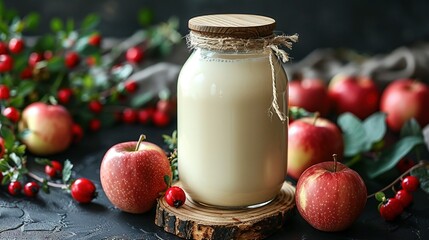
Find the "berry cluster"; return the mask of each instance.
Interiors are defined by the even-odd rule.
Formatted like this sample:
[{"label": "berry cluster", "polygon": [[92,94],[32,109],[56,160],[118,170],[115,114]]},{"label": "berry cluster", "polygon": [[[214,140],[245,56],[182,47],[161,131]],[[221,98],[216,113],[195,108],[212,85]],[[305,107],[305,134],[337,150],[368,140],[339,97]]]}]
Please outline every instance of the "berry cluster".
[{"label": "berry cluster", "polygon": [[401,187],[403,188],[396,192],[395,196],[391,198],[387,198],[383,192],[376,193],[376,200],[380,201],[379,208],[380,215],[387,221],[393,221],[403,213],[404,209],[408,207],[412,203],[413,199],[412,193],[418,189],[419,185],[419,179],[414,176],[406,176],[401,182]]},{"label": "berry cluster", "polygon": [[[23,188],[21,181],[15,180],[9,182],[7,188],[10,195],[14,196],[18,196],[22,192],[25,196],[30,197],[36,197],[40,189],[48,193],[50,187],[55,187],[63,189],[69,190],[71,195],[73,199],[80,203],[88,203],[92,201],[97,195],[96,188],[94,184],[91,180],[84,178],[79,178],[73,181],[69,184],[49,182],[44,179],[39,177],[32,173],[28,173],[30,177],[37,180],[41,182],[42,186],[41,186],[35,181],[30,181],[25,183]],[[63,165],[59,161],[55,160],[50,161],[45,159],[37,159],[38,162],[45,164],[44,170],[47,177],[52,180],[58,179],[63,177]],[[3,175],[0,171],[0,182],[8,182],[3,179]],[[67,179],[62,179],[69,183],[69,176]]]}]

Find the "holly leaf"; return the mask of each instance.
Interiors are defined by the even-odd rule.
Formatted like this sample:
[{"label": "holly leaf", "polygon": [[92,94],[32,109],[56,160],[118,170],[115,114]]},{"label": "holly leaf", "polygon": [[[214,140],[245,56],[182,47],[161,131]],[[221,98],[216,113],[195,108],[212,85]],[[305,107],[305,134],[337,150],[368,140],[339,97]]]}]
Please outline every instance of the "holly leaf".
[{"label": "holly leaf", "polygon": [[344,157],[350,157],[364,151],[369,150],[370,149],[366,149],[367,145],[367,141],[366,130],[362,122],[354,115],[350,113],[342,113],[338,118],[337,122],[341,129],[343,133],[343,138],[345,147],[344,152]]},{"label": "holly leaf", "polygon": [[386,172],[395,167],[399,160],[405,156],[416,146],[420,144],[424,143],[424,139],[420,137],[412,136],[407,136],[409,137],[402,138],[393,145],[387,149],[381,152],[379,159],[374,164],[369,167],[367,172],[369,177],[374,178]]},{"label": "holly leaf", "polygon": [[148,8],[144,8],[140,10],[138,14],[138,20],[140,24],[144,27],[146,27],[150,25],[153,22],[154,14],[152,10]]}]

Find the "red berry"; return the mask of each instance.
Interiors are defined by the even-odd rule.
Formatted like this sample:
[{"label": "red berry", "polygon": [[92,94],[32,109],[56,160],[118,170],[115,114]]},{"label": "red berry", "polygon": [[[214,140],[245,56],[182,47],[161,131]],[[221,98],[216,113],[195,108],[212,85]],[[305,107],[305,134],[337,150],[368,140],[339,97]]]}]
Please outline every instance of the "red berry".
[{"label": "red berry", "polygon": [[173,102],[166,99],[162,99],[158,101],[156,107],[158,111],[162,111],[167,113],[169,114],[173,112],[174,107]]},{"label": "red berry", "polygon": [[164,197],[167,203],[171,206],[177,208],[181,206],[185,203],[186,199],[186,195],[184,191],[179,187],[175,186],[172,186],[166,190],[165,195]]},{"label": "red berry", "polygon": [[392,221],[402,214],[403,210],[403,208],[402,204],[398,199],[394,198],[389,198],[386,203],[385,203],[381,205],[379,210],[381,215],[384,219],[388,221]]},{"label": "red berry", "polygon": [[89,123],[89,129],[94,132],[98,131],[101,127],[101,121],[98,119],[91,119]]},{"label": "red berry", "polygon": [[154,115],[153,116],[153,120],[152,118],[154,125],[160,127],[164,127],[168,125],[170,121],[170,117],[168,113],[160,111],[155,111]]},{"label": "red berry", "polygon": [[139,87],[136,81],[132,80],[130,81],[128,81],[126,82],[124,87],[125,89],[128,93],[132,93],[136,92],[136,91],[138,88]]},{"label": "red berry", "polygon": [[96,47],[99,47],[101,43],[101,35],[96,33],[97,34],[94,34],[88,38],[88,44]]},{"label": "red berry", "polygon": [[28,64],[30,67],[34,67],[37,63],[43,60],[43,55],[40,53],[35,52],[31,53],[28,60]]},{"label": "red berry", "polygon": [[86,59],[86,64],[89,66],[93,66],[97,64],[97,59],[93,56],[88,56]]},{"label": "red berry", "polygon": [[46,165],[45,168],[45,174],[48,176],[52,178],[56,178],[61,176],[62,174],[63,167],[61,163],[55,160],[52,160],[50,163],[50,165]]},{"label": "red berry", "polygon": [[33,74],[33,69],[31,67],[27,67],[23,69],[20,74],[20,78],[23,79],[28,79],[32,78]]},{"label": "red berry", "polygon": [[155,109],[151,107],[147,107],[147,108],[142,109],[139,111],[138,112],[138,121],[142,124],[147,124],[151,122],[154,114],[155,113]]},{"label": "red berry", "polygon": [[24,189],[24,194],[28,197],[35,197],[39,191],[40,187],[36,182],[32,181],[25,184]]},{"label": "red berry", "polygon": [[10,195],[15,196],[19,194],[22,188],[22,186],[20,182],[18,181],[14,181],[9,184],[8,189],[9,194],[12,194]]},{"label": "red berry", "polygon": [[77,52],[71,51],[69,52],[67,52],[65,56],[65,65],[70,69],[71,69],[77,66],[80,60],[80,58]]},{"label": "red berry", "polygon": [[8,107],[3,110],[3,115],[10,120],[15,123],[19,121],[20,117],[20,114],[18,110],[14,107]]},{"label": "red berry", "polygon": [[413,199],[413,195],[409,192],[405,190],[401,189],[403,190],[400,190],[396,193],[395,198],[399,200],[402,204],[404,208],[409,206],[411,203]]},{"label": "red berry", "polygon": [[97,113],[101,112],[103,106],[101,102],[97,100],[93,100],[89,102],[88,106],[91,111],[95,113]]},{"label": "red berry", "polygon": [[419,179],[417,177],[413,176],[407,176],[402,180],[401,185],[403,189],[409,192],[413,192],[416,191],[419,186]]},{"label": "red berry", "polygon": [[58,90],[57,94],[58,102],[62,104],[67,104],[69,103],[71,98],[73,95],[73,90],[69,88],[63,88],[59,90]]},{"label": "red berry", "polygon": [[6,54],[7,52],[7,44],[1,41],[0,42],[0,55],[2,54]]},{"label": "red berry", "polygon": [[404,158],[402,159],[397,163],[396,167],[400,173],[404,173],[405,172],[415,165],[414,161],[408,158]]},{"label": "red berry", "polygon": [[[4,155],[6,150],[5,147],[5,142],[4,138],[0,137],[0,157],[1,159]],[[0,180],[0,185],[1,183],[1,178]],[[3,177],[3,175],[0,176]],[[1,174],[1,170],[0,172]]]},{"label": "red berry", "polygon": [[83,131],[82,127],[78,124],[74,123],[72,127],[73,141],[75,143],[80,142],[82,140],[84,132]]},{"label": "red berry", "polygon": [[131,108],[127,108],[123,110],[122,115],[122,121],[125,123],[134,123],[137,119],[137,111]]},{"label": "red berry", "polygon": [[9,46],[9,51],[16,54],[21,52],[22,51],[24,47],[24,43],[23,39],[19,38],[12,38],[9,42],[8,48]]},{"label": "red berry", "polygon": [[43,55],[44,59],[48,60],[52,59],[53,55],[53,52],[49,50],[45,51],[44,51]]},{"label": "red berry", "polygon": [[143,50],[139,47],[131,47],[133,48],[129,48],[126,52],[126,57],[127,61],[134,63],[137,63],[141,61],[143,57]]},{"label": "red berry", "polygon": [[13,60],[11,56],[6,54],[1,54],[0,57],[0,73],[8,72],[12,70],[13,66]]},{"label": "red berry", "polygon": [[8,87],[9,86],[4,85],[0,85],[0,100],[5,100],[9,99],[10,95],[10,91]]},{"label": "red berry", "polygon": [[77,202],[82,203],[88,203],[92,201],[97,195],[96,188],[92,181],[88,179],[84,178],[79,178],[72,183],[71,188],[71,194],[72,196]]}]

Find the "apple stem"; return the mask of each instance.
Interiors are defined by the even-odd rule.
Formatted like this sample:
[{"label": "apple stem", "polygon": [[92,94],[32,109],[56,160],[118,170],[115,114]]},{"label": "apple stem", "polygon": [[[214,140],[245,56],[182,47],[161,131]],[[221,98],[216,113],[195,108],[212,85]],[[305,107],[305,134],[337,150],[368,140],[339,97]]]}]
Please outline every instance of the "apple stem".
[{"label": "apple stem", "polygon": [[334,167],[333,171],[336,172],[337,172],[337,154],[333,154],[332,156],[334,161]]},{"label": "apple stem", "polygon": [[412,171],[417,168],[425,166],[429,166],[429,162],[422,160],[421,161],[406,171],[396,179],[390,184],[375,193],[368,195],[367,198],[368,199],[374,196],[379,192],[382,192],[394,186],[398,181],[402,179],[406,176]]},{"label": "apple stem", "polygon": [[317,120],[320,116],[320,113],[319,112],[315,112],[313,120],[313,123],[311,124],[315,125]]},{"label": "apple stem", "polygon": [[143,134],[141,134],[139,138],[138,142],[134,151],[138,151],[139,147],[142,141],[143,142],[146,138],[147,137]]}]

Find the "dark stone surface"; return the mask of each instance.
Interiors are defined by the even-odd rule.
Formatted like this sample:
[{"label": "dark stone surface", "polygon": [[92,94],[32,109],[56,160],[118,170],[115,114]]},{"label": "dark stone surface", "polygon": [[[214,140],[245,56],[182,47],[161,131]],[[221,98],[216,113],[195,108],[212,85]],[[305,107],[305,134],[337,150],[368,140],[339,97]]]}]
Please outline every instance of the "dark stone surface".
[{"label": "dark stone surface", "polygon": [[[94,181],[99,192],[99,197],[90,204],[86,205],[78,204],[63,190],[53,189],[50,194],[41,193],[34,199],[29,199],[25,197],[13,197],[6,193],[5,188],[0,193],[0,239],[178,239],[177,237],[165,232],[155,225],[155,208],[150,212],[138,215],[125,213],[113,207],[107,199],[102,190],[99,178],[99,167],[103,156],[109,147],[119,142],[137,140],[139,133],[145,133],[150,141],[163,145],[162,134],[171,134],[175,126],[163,129],[134,125],[120,125],[94,134],[88,134],[80,144],[72,146],[66,153],[54,157],[62,162],[67,158],[74,162],[75,177],[86,177]],[[296,211],[280,230],[268,239],[429,239],[429,195],[419,191],[414,194],[413,204],[396,222],[388,223],[381,219],[377,211],[377,202],[373,199],[369,200],[363,213],[357,221],[348,230],[337,233],[327,233],[316,230],[304,221]],[[381,183],[367,182],[368,192],[374,192],[382,187]],[[33,164],[29,167],[38,174],[42,176],[42,167]]]}]

